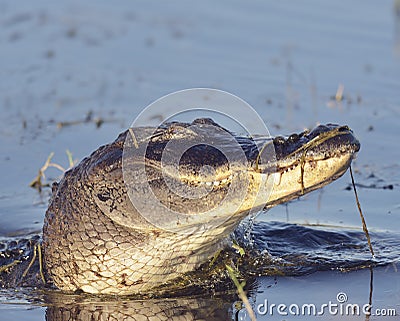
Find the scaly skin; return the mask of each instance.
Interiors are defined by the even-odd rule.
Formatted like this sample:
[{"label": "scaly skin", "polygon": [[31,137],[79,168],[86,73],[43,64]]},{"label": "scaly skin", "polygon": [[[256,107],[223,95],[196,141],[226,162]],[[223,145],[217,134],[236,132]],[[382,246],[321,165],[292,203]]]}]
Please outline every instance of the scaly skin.
[{"label": "scaly skin", "polygon": [[[359,149],[359,144],[348,128],[334,125],[321,126],[312,131],[291,136],[287,139],[277,138],[272,141],[262,138],[252,139],[244,137],[237,138],[245,153],[248,163],[245,167],[241,164],[229,167],[225,159],[213,149],[201,146],[182,156],[182,170],[179,177],[171,177],[172,181],[197,186],[209,181],[213,184],[209,193],[201,199],[185,200],[178,195],[169,193],[161,172],[161,154],[168,141],[175,140],[179,143],[192,138],[183,130],[190,124],[178,124],[174,123],[159,129],[155,135],[148,137],[155,129],[138,128],[123,133],[112,143],[101,147],[64,175],[63,179],[53,186],[53,195],[46,213],[43,235],[44,261],[47,281],[63,290],[107,294],[129,294],[149,292],[166,282],[176,279],[186,272],[192,271],[212,257],[217,250],[227,245],[228,236],[252,209],[261,209],[285,202],[327,184],[342,175],[348,168],[354,155]],[[147,177],[133,174],[135,185],[140,187],[144,179],[151,179],[151,187],[161,202],[182,213],[191,212],[198,213],[219,203],[236,181],[248,180],[247,193],[235,212],[230,214],[229,205],[218,208],[216,213],[223,218],[223,223],[216,227],[193,233],[176,233],[154,226],[140,215],[128,197],[127,186],[123,180],[122,161],[124,141],[135,137],[135,146],[139,149],[148,144],[148,152],[145,160],[132,158],[133,163],[143,161],[148,167]],[[206,118],[193,122],[201,125],[199,131],[193,134],[198,136],[205,135],[202,131],[202,124],[215,127],[215,133],[207,129],[207,136],[219,138],[226,130]],[[273,146],[276,152],[276,158],[258,165],[263,146]],[[199,169],[207,160],[212,158],[215,176],[199,175]],[[273,191],[265,195],[258,194],[265,179],[272,179]],[[179,228],[185,229],[185,223],[180,222]],[[143,199],[147,199],[148,195],[142,194]]]}]

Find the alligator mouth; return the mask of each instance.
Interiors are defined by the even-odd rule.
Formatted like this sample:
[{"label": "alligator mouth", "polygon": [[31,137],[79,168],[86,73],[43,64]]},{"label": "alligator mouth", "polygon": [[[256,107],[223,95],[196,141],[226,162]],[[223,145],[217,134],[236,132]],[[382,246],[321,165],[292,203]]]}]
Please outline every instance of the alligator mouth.
[{"label": "alligator mouth", "polygon": [[[152,193],[165,207],[182,214],[189,215],[214,211],[216,216],[229,216],[235,213],[244,214],[250,210],[256,211],[289,201],[318,188],[325,186],[345,173],[360,148],[360,144],[349,127],[330,124],[319,126],[312,130],[284,137],[250,137],[236,136],[220,126],[210,121],[204,127],[200,126],[188,131],[185,129],[191,124],[177,123],[168,124],[163,128],[157,129],[154,135],[147,136],[147,129],[136,129],[134,138],[138,144],[132,144],[134,152],[139,151],[138,156],[133,153],[128,158],[133,165],[139,164],[139,170],[144,164],[145,173],[141,176],[149,188],[145,193]],[[136,192],[138,199],[143,194],[141,184],[136,175],[128,187]],[[166,162],[163,155],[171,153],[171,157]]]},{"label": "alligator mouth", "polygon": [[[236,160],[230,163],[223,153],[211,145],[203,144],[194,145],[183,154],[180,160],[178,171],[167,165],[163,166],[159,155],[157,160],[153,155],[146,155],[146,166],[158,173],[162,171],[164,175],[174,180],[177,184],[181,184],[191,187],[205,188],[210,195],[208,201],[204,198],[199,200],[208,202],[215,195],[216,199],[226,192],[235,182],[244,178],[243,173],[250,177],[249,194],[255,195],[257,188],[261,194],[267,190],[260,185],[267,181],[269,185],[273,177],[273,183],[268,195],[261,195],[260,199],[267,208],[290,200],[328,184],[342,175],[347,170],[356,154],[360,148],[360,144],[349,127],[331,124],[321,125],[310,131],[305,131],[285,137],[280,136],[273,138],[258,137],[254,138],[235,137],[245,156],[245,162]],[[228,144],[221,135],[220,145],[227,149]],[[218,130],[223,127],[217,127],[217,132],[212,133],[215,142],[219,134]],[[206,132],[205,137],[210,138],[210,133]],[[258,207],[262,204],[253,204],[252,207]],[[209,168],[211,170],[201,172],[205,168]],[[236,150],[232,149],[231,154],[235,154]],[[160,148],[164,151],[165,147]]]},{"label": "alligator mouth", "polygon": [[[267,206],[271,206],[284,202],[327,184],[344,174],[360,148],[360,144],[349,127],[330,124],[319,126],[311,131],[305,131],[299,134],[293,134],[286,138],[279,136],[273,139],[262,140],[258,139],[258,155],[247,151],[249,164],[248,171],[266,175],[275,174],[274,189],[269,198]],[[203,179],[198,176],[180,175],[181,181],[192,186],[207,186],[216,190],[230,185],[236,173],[228,169],[218,175]],[[267,159],[261,154],[267,150]],[[264,147],[273,144],[273,153],[271,153],[272,146]]]},{"label": "alligator mouth", "polygon": [[278,137],[273,140],[276,156],[276,162],[268,166],[261,171],[264,173],[275,172],[274,190],[271,194],[267,203],[267,207],[269,207],[285,202],[328,184],[343,175],[346,171],[355,157],[360,148],[360,144],[349,127],[330,124],[319,126],[310,132],[308,131],[298,134],[293,134],[286,139],[282,137]]},{"label": "alligator mouth", "polygon": [[233,174],[231,173],[227,173],[227,175],[221,177],[217,177],[213,180],[203,180],[198,177],[196,178],[191,177],[183,175],[180,175],[180,180],[185,183],[194,186],[206,186],[210,187],[219,188],[226,186],[228,186],[231,182],[233,178]]}]

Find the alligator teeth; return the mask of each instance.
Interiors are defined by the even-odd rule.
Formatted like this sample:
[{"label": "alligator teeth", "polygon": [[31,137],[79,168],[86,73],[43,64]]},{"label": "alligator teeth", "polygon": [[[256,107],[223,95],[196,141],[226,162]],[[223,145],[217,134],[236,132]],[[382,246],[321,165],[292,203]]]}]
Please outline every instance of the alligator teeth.
[{"label": "alligator teeth", "polygon": [[181,178],[181,181],[187,184],[191,184],[197,186],[204,186],[204,185],[208,186],[212,187],[210,186],[218,187],[230,183],[233,177],[233,175],[230,175],[229,177],[214,181],[208,181],[192,180],[185,178]]},{"label": "alligator teeth", "polygon": [[291,165],[293,166],[288,167],[283,170],[283,173],[291,171],[295,169],[296,167],[296,165]]},{"label": "alligator teeth", "polygon": [[312,168],[316,168],[317,166],[317,162],[315,161],[309,161],[309,166]]},{"label": "alligator teeth", "polygon": [[275,185],[278,185],[276,186],[280,185],[281,181],[281,180],[283,173],[281,172],[282,173],[278,173],[275,177]]}]

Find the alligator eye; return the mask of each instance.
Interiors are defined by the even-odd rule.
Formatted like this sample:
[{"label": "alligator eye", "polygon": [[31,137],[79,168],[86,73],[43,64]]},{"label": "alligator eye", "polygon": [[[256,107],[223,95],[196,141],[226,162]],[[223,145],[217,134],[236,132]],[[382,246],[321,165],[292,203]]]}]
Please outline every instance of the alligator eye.
[{"label": "alligator eye", "polygon": [[338,129],[339,132],[345,132],[350,131],[352,130],[348,127],[350,126],[345,125],[344,126],[340,126]]},{"label": "alligator eye", "polygon": [[280,136],[278,136],[274,138],[273,142],[278,145],[280,144],[282,144],[280,145],[285,144],[286,141],[284,137]]},{"label": "alligator eye", "polygon": [[298,134],[294,133],[295,134],[290,135],[288,139],[287,140],[288,142],[293,143],[297,142],[300,138]]}]

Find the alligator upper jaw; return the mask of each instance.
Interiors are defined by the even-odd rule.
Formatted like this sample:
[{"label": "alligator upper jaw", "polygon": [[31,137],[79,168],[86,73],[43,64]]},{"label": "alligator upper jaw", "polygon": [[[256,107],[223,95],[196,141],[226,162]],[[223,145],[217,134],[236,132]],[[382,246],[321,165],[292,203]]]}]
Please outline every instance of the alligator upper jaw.
[{"label": "alligator upper jaw", "polygon": [[305,161],[304,166],[299,162],[291,166],[286,169],[276,173],[274,184],[270,195],[265,205],[266,209],[279,204],[287,202],[312,191],[322,187],[337,179],[345,173],[350,165],[354,155],[350,153],[344,153],[342,154],[338,154],[329,158],[317,160]]},{"label": "alligator upper jaw", "polygon": [[[248,165],[246,169],[235,163],[231,168],[221,165],[221,169],[216,171],[217,175],[212,176],[204,180],[194,179],[190,177],[180,176],[181,181],[198,186],[208,186],[216,195],[244,172],[247,172],[249,179],[248,197],[244,200],[240,213],[250,210],[257,210],[263,208],[269,208],[296,198],[304,194],[324,186],[335,180],[344,174],[360,149],[360,144],[348,126],[330,124],[318,126],[311,131],[306,131],[299,134],[292,134],[288,138],[278,137],[274,139],[258,139],[256,143],[256,149],[247,142],[242,142],[242,146],[248,158]],[[246,180],[245,174],[242,179]]]},{"label": "alligator upper jaw", "polygon": [[275,138],[273,141],[275,153],[275,159],[264,164],[264,167],[258,167],[262,175],[269,175],[275,172],[275,181],[271,192],[266,203],[267,208],[289,201],[311,191],[324,186],[335,180],[344,174],[355,157],[360,148],[360,144],[353,134],[349,127],[329,124],[327,125],[320,125],[310,132],[304,132],[298,135],[296,134],[289,136],[286,140],[282,137]]},{"label": "alligator upper jaw", "polygon": [[[289,196],[294,194],[299,195],[327,184],[344,174],[360,148],[360,144],[348,126],[329,124],[319,126],[311,131],[305,131],[299,134],[292,134],[286,138],[279,136],[273,139],[258,138],[254,141],[244,140],[239,142],[247,158],[246,165],[241,162],[237,162],[227,165],[226,160],[218,158],[219,165],[215,166],[211,175],[202,177],[198,175],[193,175],[194,169],[180,171],[179,180],[193,186],[206,186],[215,188],[215,192],[230,183],[238,173],[246,172],[256,180],[260,181],[274,176],[274,191],[268,202],[285,201],[285,196]],[[200,168],[205,159],[197,159],[187,162],[192,165],[198,162]],[[167,166],[163,168],[165,174],[172,176],[178,173],[169,170]],[[148,161],[147,165],[159,168],[159,162]],[[202,150],[202,154],[210,155]]]}]

